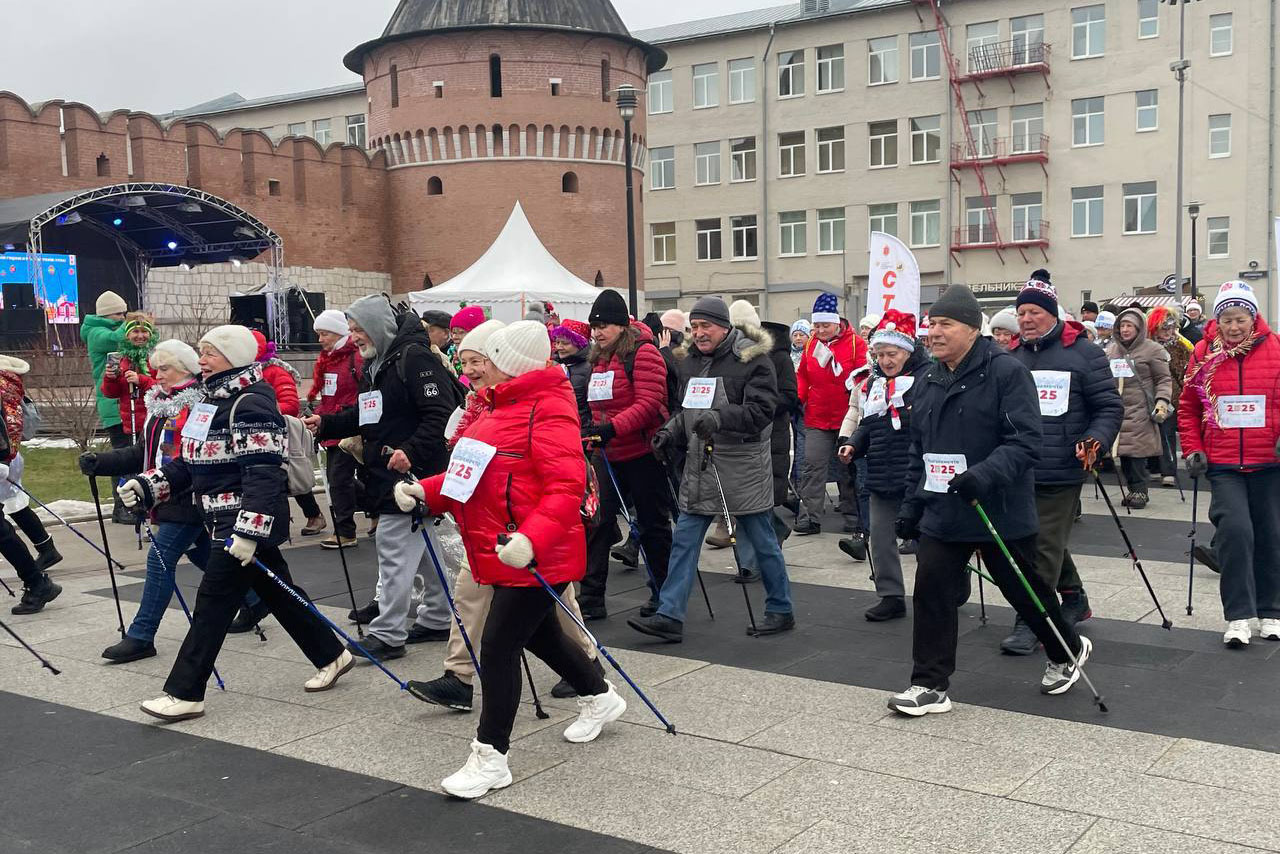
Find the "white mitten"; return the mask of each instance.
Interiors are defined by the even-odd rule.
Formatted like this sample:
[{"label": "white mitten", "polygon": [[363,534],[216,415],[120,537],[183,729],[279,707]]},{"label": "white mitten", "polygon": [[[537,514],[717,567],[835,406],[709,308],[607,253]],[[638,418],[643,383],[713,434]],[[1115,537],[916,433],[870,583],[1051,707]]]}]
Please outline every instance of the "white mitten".
[{"label": "white mitten", "polygon": [[226,551],[234,558],[238,560],[242,566],[246,566],[253,560],[258,541],[235,534],[231,538],[231,543],[226,547]]},{"label": "white mitten", "polygon": [[528,537],[519,533],[510,534],[508,542],[504,545],[499,546],[496,553],[499,559],[505,564],[514,568],[526,568],[534,561],[534,553],[532,544]]},{"label": "white mitten", "polygon": [[419,502],[425,503],[425,493],[420,483],[416,481],[402,481],[396,483],[393,489],[393,495],[397,505],[402,511],[408,513],[413,512]]},{"label": "white mitten", "polygon": [[145,495],[142,484],[136,479],[130,479],[124,483],[118,488],[117,493],[121,501],[125,507],[131,510],[135,509],[143,502]]}]

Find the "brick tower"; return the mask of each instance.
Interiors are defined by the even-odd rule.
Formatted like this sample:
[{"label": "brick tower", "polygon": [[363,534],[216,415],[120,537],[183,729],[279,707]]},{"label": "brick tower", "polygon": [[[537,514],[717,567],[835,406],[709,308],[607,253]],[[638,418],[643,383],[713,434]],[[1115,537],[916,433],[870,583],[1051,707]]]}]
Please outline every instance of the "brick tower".
[{"label": "brick tower", "polygon": [[[402,0],[381,37],[352,49],[343,62],[363,76],[369,100],[368,121],[370,148],[386,152],[389,183],[387,211],[389,266],[397,293],[421,288],[426,275],[439,284],[469,266],[497,235],[516,201],[521,202],[535,231],[558,260],[585,281],[626,286],[625,190],[623,125],[610,91],[627,82],[643,93],[649,73],[666,63],[663,51],[633,39],[608,0]],[[635,164],[637,246],[642,253],[640,191],[646,155],[643,105],[631,125]]]}]

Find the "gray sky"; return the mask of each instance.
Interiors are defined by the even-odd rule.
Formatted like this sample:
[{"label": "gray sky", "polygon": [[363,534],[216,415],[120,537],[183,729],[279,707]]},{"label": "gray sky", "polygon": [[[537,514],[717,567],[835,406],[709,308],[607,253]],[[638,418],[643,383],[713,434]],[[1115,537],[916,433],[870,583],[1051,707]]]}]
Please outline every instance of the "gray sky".
[{"label": "gray sky", "polygon": [[[125,108],[163,112],[200,103],[233,91],[250,98],[338,84],[356,79],[340,65],[342,54],[359,43],[379,35],[397,4],[396,0],[4,0],[4,4],[22,5],[22,14],[6,15],[0,61],[0,89],[13,91],[31,102],[60,98],[83,102],[101,111]],[[783,3],[779,0],[614,0],[614,4],[631,30]]]}]

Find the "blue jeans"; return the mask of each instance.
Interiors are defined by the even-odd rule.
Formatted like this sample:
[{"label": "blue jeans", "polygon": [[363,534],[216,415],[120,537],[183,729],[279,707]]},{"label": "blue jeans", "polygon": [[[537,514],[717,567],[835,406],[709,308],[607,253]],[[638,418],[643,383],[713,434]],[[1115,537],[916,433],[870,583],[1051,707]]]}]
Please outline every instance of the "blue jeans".
[{"label": "blue jeans", "polygon": [[148,551],[145,580],[139,609],[127,632],[128,637],[148,643],[153,641],[161,620],[172,597],[175,585],[174,572],[178,561],[185,552],[191,562],[203,571],[209,559],[211,544],[210,536],[200,524],[158,523],[153,529],[155,544]]},{"label": "blue jeans", "polygon": [[[704,537],[717,516],[698,515],[681,512],[675,527],[667,579],[662,585],[658,613],[673,620],[684,622],[691,589],[696,577],[698,561]],[[739,543],[750,542],[766,592],[765,613],[790,614],[792,610],[787,570],[772,522],[772,510],[734,517]]]}]

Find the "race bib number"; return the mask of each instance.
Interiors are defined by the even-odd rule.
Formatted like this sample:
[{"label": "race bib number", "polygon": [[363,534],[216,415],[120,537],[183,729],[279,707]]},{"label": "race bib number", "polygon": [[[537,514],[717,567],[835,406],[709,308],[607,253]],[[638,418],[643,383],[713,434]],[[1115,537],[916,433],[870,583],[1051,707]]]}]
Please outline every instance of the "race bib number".
[{"label": "race bib number", "polygon": [[1132,363],[1127,358],[1116,358],[1110,360],[1111,371],[1113,378],[1131,378],[1135,376]]},{"label": "race bib number", "polygon": [[461,503],[466,503],[473,494],[480,479],[497,451],[497,447],[469,438],[461,438],[453,449],[440,493]]},{"label": "race bib number", "polygon": [[705,378],[699,377],[690,380],[681,406],[686,409],[697,409],[706,410],[712,408],[719,378],[713,377]]},{"label": "race bib number", "polygon": [[830,348],[824,343],[820,341],[814,345],[812,353],[819,366],[825,368],[832,359],[833,354]]},{"label": "race bib number", "polygon": [[213,418],[217,410],[217,406],[213,404],[201,403],[193,406],[182,430],[182,437],[201,442],[205,441],[208,435]]},{"label": "race bib number", "polygon": [[925,466],[926,477],[925,490],[937,493],[946,493],[950,483],[955,477],[967,470],[967,461],[964,454],[924,454],[923,458]]},{"label": "race bib number", "polygon": [[337,392],[337,386],[338,378],[336,373],[325,373],[323,377],[323,383],[322,396],[335,396]]},{"label": "race bib number", "polygon": [[588,388],[588,401],[604,401],[613,399],[613,391],[614,371],[606,371],[592,374]]},{"label": "race bib number", "polygon": [[1217,414],[1219,423],[1223,428],[1236,429],[1261,428],[1266,426],[1266,395],[1232,395],[1219,397],[1217,403]]},{"label": "race bib number", "polygon": [[361,393],[358,398],[358,424],[362,426],[380,423],[383,412],[383,401],[381,391],[375,390],[369,392]]},{"label": "race bib number", "polygon": [[1038,393],[1040,412],[1042,416],[1049,417],[1061,416],[1067,413],[1071,379],[1071,372],[1059,371],[1032,371]]},{"label": "race bib number", "polygon": [[877,377],[872,384],[863,407],[863,416],[881,415],[887,408],[886,391],[886,379]]}]

